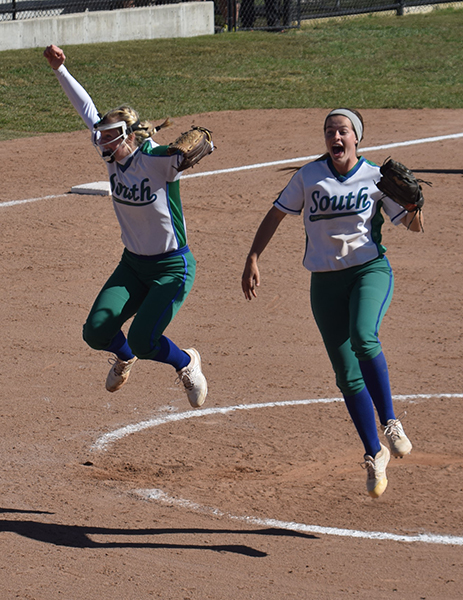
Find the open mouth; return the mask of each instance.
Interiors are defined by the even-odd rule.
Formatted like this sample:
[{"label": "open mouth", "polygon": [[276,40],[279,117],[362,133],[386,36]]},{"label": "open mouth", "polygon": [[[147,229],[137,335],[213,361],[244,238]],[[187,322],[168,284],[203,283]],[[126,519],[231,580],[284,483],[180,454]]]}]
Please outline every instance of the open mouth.
[{"label": "open mouth", "polygon": [[343,146],[339,145],[335,145],[333,146],[332,147],[332,153],[334,158],[339,157],[343,155],[344,150]]}]

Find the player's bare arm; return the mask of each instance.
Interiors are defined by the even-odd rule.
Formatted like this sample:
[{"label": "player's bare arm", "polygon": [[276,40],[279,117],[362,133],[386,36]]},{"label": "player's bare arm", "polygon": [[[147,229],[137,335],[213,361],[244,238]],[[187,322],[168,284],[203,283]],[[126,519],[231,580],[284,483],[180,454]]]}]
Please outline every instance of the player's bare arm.
[{"label": "player's bare arm", "polygon": [[422,210],[418,215],[414,212],[408,212],[401,220],[404,226],[412,231],[417,232],[421,232],[422,230],[424,221],[423,216]]},{"label": "player's bare arm", "polygon": [[44,56],[47,60],[52,68],[56,70],[66,61],[66,57],[62,49],[55,45],[48,45],[44,52]]},{"label": "player's bare arm", "polygon": [[246,299],[250,300],[257,297],[256,289],[260,284],[260,276],[257,264],[258,259],[272,238],[276,230],[286,214],[273,206],[264,218],[257,231],[249,253],[247,257],[245,266],[242,277],[242,288]]}]

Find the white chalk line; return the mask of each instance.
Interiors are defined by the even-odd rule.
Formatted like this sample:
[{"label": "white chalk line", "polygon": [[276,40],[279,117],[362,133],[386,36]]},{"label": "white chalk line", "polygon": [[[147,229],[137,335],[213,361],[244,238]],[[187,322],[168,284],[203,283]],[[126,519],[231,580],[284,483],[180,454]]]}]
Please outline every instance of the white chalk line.
[{"label": "white chalk line", "polygon": [[217,414],[226,414],[232,412],[243,410],[250,410],[258,408],[270,408],[280,406],[290,406],[319,403],[329,403],[343,400],[340,398],[327,398],[322,399],[287,401],[265,403],[245,404],[232,406],[222,407],[207,408],[199,410],[192,410],[180,413],[166,415],[126,426],[105,434],[96,440],[91,449],[94,450],[105,450],[108,445],[128,435],[132,434],[167,423],[182,421],[191,418],[195,418]]},{"label": "white chalk line", "polygon": [[[93,450],[101,451],[106,449],[108,445],[129,435],[137,433],[147,429],[156,427],[163,424],[182,421],[191,418],[197,418],[217,414],[225,414],[236,411],[280,407],[338,402],[344,398],[322,398],[320,399],[311,399],[295,400],[261,403],[244,404],[224,407],[207,408],[199,410],[192,410],[180,413],[170,414],[128,425],[102,435],[94,443],[91,448]],[[463,394],[415,394],[411,395],[398,395],[392,396],[396,400],[411,400],[433,398],[463,398]]]},{"label": "white chalk line", "polygon": [[[221,517],[254,525],[283,529],[311,534],[328,535],[373,540],[463,546],[463,537],[437,534],[428,534],[402,535],[377,531],[364,531],[304,524],[293,522],[287,522],[274,519],[266,519],[250,516],[239,516],[224,512],[216,508],[203,506],[186,499],[171,497],[161,490],[154,489],[139,489],[132,492],[148,500],[155,501]],[[168,423],[215,414],[225,414],[233,411],[324,403],[341,402],[343,398],[323,398],[321,399],[312,399],[263,403],[245,404],[233,406],[212,408],[167,415],[144,421],[121,428],[103,435],[92,446],[92,450],[105,450],[110,443],[129,435],[149,428]],[[435,398],[463,398],[463,394],[448,394],[421,394],[399,395],[392,396],[396,400],[407,401]]]},{"label": "white chalk line", "polygon": [[137,489],[134,493],[145,499],[179,507],[232,520],[254,525],[288,530],[310,534],[327,535],[361,539],[391,541],[397,542],[420,543],[463,546],[463,537],[425,533],[412,535],[396,534],[378,531],[364,531],[349,529],[318,526],[250,516],[238,516],[223,512],[215,508],[203,506],[185,499],[176,498],[169,496],[160,489]]},{"label": "white chalk line", "polygon": [[[263,163],[258,163],[236,167],[211,171],[183,175],[182,179],[195,178],[256,169],[294,163],[297,162],[314,160],[320,156],[320,154]],[[456,133],[447,135],[424,138],[369,147],[362,148],[360,152],[364,153],[374,151],[401,147],[436,142],[453,139],[462,138],[463,133]],[[40,198],[36,198],[6,202],[0,203],[0,208],[15,206],[19,204],[34,202],[41,200],[63,197],[68,194],[61,194],[54,196],[45,196]]]},{"label": "white chalk line", "polygon": [[[321,154],[319,154],[296,158],[269,162],[218,170],[199,173],[190,174],[183,176],[184,179],[214,175],[241,171],[281,165],[304,161],[309,161],[318,158]],[[374,151],[421,144],[453,139],[461,138],[463,137],[463,133],[459,133],[442,136],[438,136],[418,139],[375,146],[370,147],[360,148],[360,152],[363,153]]]},{"label": "white chalk line", "polygon": [[35,202],[43,200],[60,198],[63,197],[67,196],[69,194],[65,193],[67,194],[50,195],[42,197],[33,198],[21,200],[12,201],[4,202],[0,203],[0,208],[9,207],[18,205],[23,204]]}]

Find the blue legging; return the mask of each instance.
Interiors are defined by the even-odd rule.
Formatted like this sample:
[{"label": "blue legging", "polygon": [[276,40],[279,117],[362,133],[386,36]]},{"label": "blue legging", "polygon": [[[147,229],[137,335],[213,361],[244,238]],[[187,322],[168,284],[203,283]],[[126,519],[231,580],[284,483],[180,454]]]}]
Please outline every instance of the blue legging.
[{"label": "blue legging", "polygon": [[160,341],[163,333],[185,300],[192,287],[195,275],[196,261],[190,251],[158,260],[146,260],[124,251],[120,262],[96,298],[83,329],[83,336],[88,345],[97,350],[107,350],[120,331],[125,322],[134,317],[129,329],[127,340],[133,354],[142,359],[154,359],[162,350]]},{"label": "blue legging", "polygon": [[311,300],[313,313],[322,336],[336,376],[336,382],[343,394],[347,408],[364,446],[366,454],[374,457],[381,448],[376,427],[374,407],[377,411],[381,422],[384,426],[389,419],[395,418],[393,407],[387,366],[378,337],[379,327],[392,298],[393,288],[393,275],[389,263],[385,257],[381,257],[364,265],[336,272],[322,273],[313,273],[311,284]]},{"label": "blue legging", "polygon": [[311,303],[314,316],[336,375],[336,382],[343,394],[352,395],[361,391],[365,384],[358,361],[370,361],[381,353],[381,346],[378,336],[380,324],[391,302],[393,290],[393,274],[389,263],[384,256],[362,265],[338,271],[313,273],[311,279]]}]

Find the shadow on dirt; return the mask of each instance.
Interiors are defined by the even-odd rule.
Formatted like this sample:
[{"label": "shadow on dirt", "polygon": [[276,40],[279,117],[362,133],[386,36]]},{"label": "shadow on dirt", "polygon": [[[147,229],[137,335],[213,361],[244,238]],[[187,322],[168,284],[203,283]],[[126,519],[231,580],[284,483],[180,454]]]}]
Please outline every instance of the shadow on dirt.
[{"label": "shadow on dirt", "polygon": [[[240,554],[245,556],[262,558],[268,556],[268,554],[246,545],[236,544],[194,544],[141,541],[95,541],[88,536],[119,536],[130,537],[151,536],[192,535],[197,536],[222,534],[245,536],[265,535],[278,536],[303,537],[316,540],[316,536],[282,529],[272,528],[261,530],[231,530],[191,528],[177,529],[172,528],[126,529],[42,523],[30,520],[0,520],[0,532],[9,532],[41,542],[58,546],[78,548],[137,548],[206,550],[218,552]],[[26,511],[0,508],[0,513],[15,513],[54,514],[44,511]]]}]

